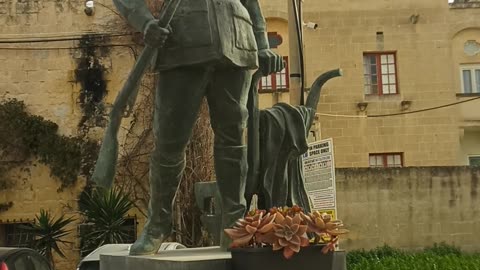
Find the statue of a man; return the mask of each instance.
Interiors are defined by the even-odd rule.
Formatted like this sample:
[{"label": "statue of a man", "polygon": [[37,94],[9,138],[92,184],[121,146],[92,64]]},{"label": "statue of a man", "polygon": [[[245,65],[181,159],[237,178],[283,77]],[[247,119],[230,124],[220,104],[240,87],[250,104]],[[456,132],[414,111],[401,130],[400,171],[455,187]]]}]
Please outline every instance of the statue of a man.
[{"label": "statue of a man", "polygon": [[[238,218],[242,217],[246,210],[244,194],[247,169],[247,149],[244,139],[244,132],[248,115],[246,104],[253,71],[259,67],[264,75],[282,70],[284,66],[282,58],[269,49],[266,31],[266,25],[257,0],[183,0],[168,28],[161,28],[146,6],[143,0],[113,0],[119,10],[132,26],[144,33],[145,41],[150,47],[160,48],[154,66],[160,73],[156,91],[154,127],[155,148],[151,157],[150,174],[151,194],[148,220],[140,237],[130,249],[130,255],[143,255],[155,253],[163,241],[170,235],[172,227],[172,204],[185,164],[185,149],[193,128],[203,97],[207,97],[214,136],[214,159],[217,181],[222,201],[222,228],[231,227]],[[229,241],[225,236],[221,241],[222,248],[228,247]]]}]

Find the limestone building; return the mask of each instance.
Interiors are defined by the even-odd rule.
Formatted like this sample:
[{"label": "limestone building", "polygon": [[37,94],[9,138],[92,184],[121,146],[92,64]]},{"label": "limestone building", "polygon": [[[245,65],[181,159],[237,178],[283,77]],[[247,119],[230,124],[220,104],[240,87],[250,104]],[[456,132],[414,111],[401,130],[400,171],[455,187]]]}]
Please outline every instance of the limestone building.
[{"label": "limestone building", "polygon": [[[71,1],[29,0],[23,1],[7,0],[0,2],[0,100],[16,99],[24,102],[28,113],[42,117],[58,125],[60,134],[67,136],[85,136],[94,139],[98,138],[108,112],[108,108],[127,76],[134,62],[139,48],[132,39],[129,29],[116,12],[111,2],[107,1],[95,2],[93,14],[87,14],[85,1]],[[40,162],[33,156],[17,160],[5,155],[3,147],[0,153],[0,167],[9,169],[0,173],[0,246],[25,246],[32,237],[21,229],[22,224],[31,223],[42,208],[58,218],[63,213],[67,217],[76,217],[75,222],[66,227],[71,233],[63,239],[70,242],[60,246],[67,258],[55,257],[56,269],[75,269],[80,255],[78,233],[82,219],[78,214],[78,197],[85,184],[85,178],[81,177],[66,188],[62,188],[62,181],[52,176],[50,168]],[[9,184],[4,186],[4,179],[9,179]],[[4,128],[1,132],[8,135]]]},{"label": "limestone building", "polygon": [[[473,165],[478,164],[480,157],[480,100],[467,101],[480,95],[480,68],[479,43],[480,24],[476,21],[480,14],[479,1],[457,1],[462,3],[449,3],[445,0],[395,1],[327,1],[304,1],[304,24],[315,23],[319,26],[315,30],[304,26],[304,48],[307,84],[307,89],[317,76],[326,71],[339,67],[343,69],[345,75],[328,83],[323,91],[318,116],[321,131],[316,138],[334,138],[336,167],[367,167]],[[279,40],[284,40],[277,50],[288,57],[288,44],[287,1],[279,0],[262,1],[272,39],[277,45]],[[267,87],[263,87],[262,106],[266,107],[278,101],[288,101],[288,87],[278,77],[289,77],[277,74],[267,80]],[[419,111],[445,105],[453,105],[438,109]],[[397,114],[399,116],[381,116]]]},{"label": "limestone building", "polygon": [[[331,69],[342,68],[345,75],[328,83],[322,95],[317,124],[312,138],[334,138],[336,167],[438,166],[471,165],[480,163],[480,100],[467,101],[480,95],[480,24],[477,19],[480,15],[479,2],[475,1],[448,4],[447,0],[364,0],[304,0],[304,21],[319,24],[316,29],[304,28],[305,58],[307,89],[318,75]],[[85,11],[85,1],[54,0],[0,0],[0,100],[14,98],[24,101],[30,113],[41,116],[59,125],[60,134],[71,136],[84,135],[95,139],[99,138],[108,109],[125,80],[140,50],[137,40],[129,28],[116,12],[111,1],[95,0],[93,12]],[[40,209],[50,210],[54,214],[77,215],[77,200],[85,182],[83,178],[68,188],[60,189],[62,183],[51,176],[49,168],[31,157],[24,166],[9,172],[9,176],[17,181],[7,189],[0,188],[0,246],[19,244],[22,240],[18,228],[21,223],[31,222]],[[287,0],[260,0],[267,20],[271,45],[289,61],[287,9]],[[289,102],[289,68],[282,72],[263,79],[261,85],[261,106],[266,107],[278,102]],[[79,256],[77,237],[78,224],[72,224],[71,244],[66,247],[67,259],[57,258],[57,269],[73,269]],[[433,110],[418,111],[465,101],[467,102]],[[397,116],[380,116],[386,114],[401,114]],[[136,220],[142,226],[143,218]],[[1,162],[13,162],[2,158]]]}]

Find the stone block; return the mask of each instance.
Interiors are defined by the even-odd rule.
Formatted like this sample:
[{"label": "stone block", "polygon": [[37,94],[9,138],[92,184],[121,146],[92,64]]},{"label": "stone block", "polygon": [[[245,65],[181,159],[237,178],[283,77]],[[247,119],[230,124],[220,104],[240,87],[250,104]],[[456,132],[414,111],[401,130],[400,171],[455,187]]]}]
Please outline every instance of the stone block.
[{"label": "stone block", "polygon": [[330,137],[335,137],[335,138],[343,136],[343,129],[339,128],[333,128],[329,129],[325,129],[324,132],[325,136]]},{"label": "stone block", "polygon": [[32,71],[27,71],[27,77],[28,81],[33,82],[44,82],[48,80],[47,73],[47,71],[45,70],[30,70]]},{"label": "stone block", "polygon": [[27,82],[28,80],[27,74],[25,71],[21,70],[15,70],[9,72],[9,81],[13,83],[20,83]]},{"label": "stone block", "polygon": [[[134,270],[138,269],[159,270],[248,270],[246,269],[233,269],[231,262],[231,252],[222,251],[217,247],[209,247],[207,248],[194,248],[162,251],[152,256],[128,256],[128,251],[109,254],[104,254],[100,255],[100,270]],[[334,255],[332,270],[346,270],[346,255],[344,251],[334,252]],[[268,265],[268,261],[265,261],[266,265]]]}]

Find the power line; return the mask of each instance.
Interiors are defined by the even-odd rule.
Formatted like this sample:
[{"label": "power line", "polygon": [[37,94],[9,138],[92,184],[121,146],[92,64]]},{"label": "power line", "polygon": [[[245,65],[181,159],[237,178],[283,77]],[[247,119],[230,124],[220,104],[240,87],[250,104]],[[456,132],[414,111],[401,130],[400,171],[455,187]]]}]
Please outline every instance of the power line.
[{"label": "power line", "polygon": [[[32,43],[53,42],[69,41],[73,41],[84,40],[85,38],[84,36],[74,37],[70,37],[66,36],[66,37],[44,38],[22,39],[0,40],[0,44],[11,44]],[[102,38],[117,37],[130,36],[133,34],[131,33],[120,33],[118,34],[87,34],[89,39],[90,38],[100,39]]]},{"label": "power line", "polygon": [[476,97],[470,99],[452,103],[438,106],[429,108],[422,109],[406,112],[388,114],[370,115],[346,115],[336,114],[320,113],[316,113],[316,115],[331,117],[355,118],[371,118],[390,117],[404,115],[419,113],[429,111],[440,109],[457,105],[473,101],[478,100],[480,99],[480,97]]},{"label": "power line", "polygon": [[74,36],[91,35],[101,35],[122,34],[128,34],[132,32],[100,32],[88,31],[84,31],[82,32],[51,32],[37,33],[39,32],[33,33],[19,33],[1,34],[0,37],[2,39],[20,38],[25,38],[34,37],[38,38],[57,37],[70,37]]},{"label": "power line", "polygon": [[394,116],[411,114],[429,111],[435,110],[439,109],[453,106],[469,102],[480,99],[480,97],[476,97],[474,98],[462,101],[452,103],[444,105],[434,107],[423,109],[406,112],[389,114],[371,115],[367,116],[370,118],[383,117],[389,117]]},{"label": "power line", "polygon": [[22,48],[4,47],[0,47],[0,50],[25,51],[30,51],[51,50],[67,50],[76,49],[93,48],[118,47],[123,47],[128,48],[131,52],[131,54],[135,60],[137,59],[138,55],[134,47],[137,44],[106,44],[104,45],[96,45],[82,46],[60,47],[26,47]]},{"label": "power line", "polygon": [[336,114],[320,113],[316,113],[316,115],[323,116],[332,117],[349,118],[367,118],[367,116],[365,115],[344,115]]},{"label": "power line", "polygon": [[49,50],[53,50],[72,49],[78,49],[96,47],[132,47],[137,45],[135,44],[106,44],[104,45],[98,45],[80,46],[60,47],[25,47],[21,48],[15,47],[0,47],[0,50]]},{"label": "power line", "polygon": [[300,21],[302,16],[301,17],[302,11],[302,1],[297,2],[297,0],[292,0],[292,4],[294,9],[295,24],[297,33],[297,38],[300,67],[301,80],[300,93],[300,105],[304,105],[305,79],[305,73],[304,54],[303,41],[302,22]]}]

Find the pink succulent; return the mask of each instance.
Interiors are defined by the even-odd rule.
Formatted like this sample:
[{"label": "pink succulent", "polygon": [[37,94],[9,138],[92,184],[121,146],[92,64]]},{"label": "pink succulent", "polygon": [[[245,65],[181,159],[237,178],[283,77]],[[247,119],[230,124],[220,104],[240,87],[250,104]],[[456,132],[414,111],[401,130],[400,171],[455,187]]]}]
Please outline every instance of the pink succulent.
[{"label": "pink succulent", "polygon": [[289,216],[284,216],[278,213],[274,225],[274,234],[276,237],[276,241],[273,242],[273,250],[279,250],[283,249],[283,253],[284,257],[288,259],[292,257],[294,254],[299,252],[301,247],[309,246],[309,240],[306,234],[307,226],[301,224],[302,220],[299,214],[295,215],[293,218]]}]

